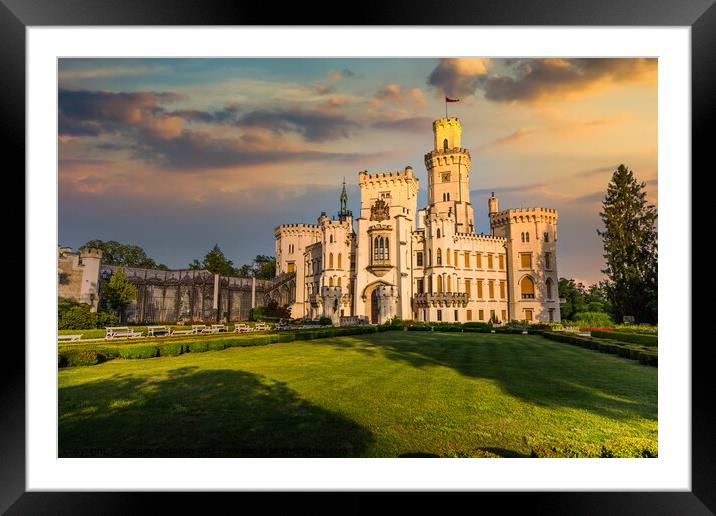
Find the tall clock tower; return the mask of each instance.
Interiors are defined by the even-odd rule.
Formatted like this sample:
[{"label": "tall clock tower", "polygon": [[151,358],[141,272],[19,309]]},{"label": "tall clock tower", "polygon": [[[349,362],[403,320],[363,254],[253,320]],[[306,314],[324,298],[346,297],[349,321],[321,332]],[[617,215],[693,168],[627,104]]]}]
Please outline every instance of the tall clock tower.
[{"label": "tall clock tower", "polygon": [[454,233],[475,233],[474,211],[470,202],[469,185],[469,176],[471,165],[471,159],[469,151],[461,146],[461,122],[457,117],[439,118],[433,122],[434,144],[434,149],[425,155],[425,162],[428,178],[428,210],[434,215],[451,218],[455,223]]}]

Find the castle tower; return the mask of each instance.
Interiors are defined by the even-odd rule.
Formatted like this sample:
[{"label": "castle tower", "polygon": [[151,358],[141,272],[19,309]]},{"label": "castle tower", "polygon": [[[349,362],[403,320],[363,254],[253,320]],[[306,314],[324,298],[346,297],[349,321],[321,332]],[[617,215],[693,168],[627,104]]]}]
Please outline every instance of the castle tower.
[{"label": "castle tower", "polygon": [[470,202],[469,185],[469,176],[471,165],[471,159],[469,151],[461,146],[461,122],[457,117],[439,118],[433,122],[434,142],[434,149],[425,155],[425,164],[428,174],[428,209],[432,214],[450,217],[454,222],[454,233],[474,233],[474,211]]}]

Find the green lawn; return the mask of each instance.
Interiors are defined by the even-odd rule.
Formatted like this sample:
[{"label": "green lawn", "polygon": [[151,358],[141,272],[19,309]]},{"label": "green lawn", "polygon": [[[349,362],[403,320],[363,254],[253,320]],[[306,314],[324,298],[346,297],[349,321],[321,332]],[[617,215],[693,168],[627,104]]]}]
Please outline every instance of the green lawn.
[{"label": "green lawn", "polygon": [[599,456],[603,447],[657,441],[657,369],[628,360],[535,336],[468,333],[391,332],[305,341],[141,360],[115,360],[95,366],[59,370],[59,453],[61,457],[85,456],[351,457],[445,456],[450,457]]}]

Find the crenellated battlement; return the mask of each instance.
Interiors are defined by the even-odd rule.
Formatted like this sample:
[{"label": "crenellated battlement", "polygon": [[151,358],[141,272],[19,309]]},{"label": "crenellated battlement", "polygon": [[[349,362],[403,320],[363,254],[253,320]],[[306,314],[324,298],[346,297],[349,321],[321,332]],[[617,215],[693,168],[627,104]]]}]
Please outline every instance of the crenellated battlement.
[{"label": "crenellated battlement", "polygon": [[368,171],[363,171],[359,172],[359,183],[361,186],[366,185],[372,182],[380,182],[393,180],[410,181],[418,181],[418,178],[414,175],[412,167],[408,166],[402,171],[394,171],[370,174]]},{"label": "crenellated battlement", "polygon": [[314,224],[298,223],[292,224],[282,224],[276,227],[274,231],[275,238],[279,238],[283,235],[311,235],[309,236],[317,235],[320,231],[319,226]]},{"label": "crenellated battlement", "polygon": [[79,254],[81,258],[94,258],[101,259],[103,254],[100,249],[92,248],[86,248],[84,247],[79,249]]},{"label": "crenellated battlement", "polygon": [[507,239],[508,238],[489,235],[476,234],[470,233],[456,233],[454,238],[457,242],[462,240],[495,243],[506,243]]},{"label": "crenellated battlement", "polygon": [[456,127],[461,128],[461,120],[457,117],[443,117],[433,121],[433,128],[434,130],[438,128],[445,127]]},{"label": "crenellated battlement", "polygon": [[543,222],[556,224],[558,220],[558,210],[554,209],[537,207],[531,207],[527,208],[513,208],[490,214],[490,220],[493,227],[509,224],[513,224],[531,222]]}]

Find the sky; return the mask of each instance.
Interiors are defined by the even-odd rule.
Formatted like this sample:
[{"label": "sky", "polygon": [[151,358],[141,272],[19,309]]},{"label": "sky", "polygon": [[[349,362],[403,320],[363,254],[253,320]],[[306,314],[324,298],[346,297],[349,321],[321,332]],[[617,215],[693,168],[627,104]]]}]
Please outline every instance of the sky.
[{"label": "sky", "polygon": [[276,59],[60,59],[58,92],[59,190],[59,245],[78,248],[91,239],[112,240],[142,246],[151,258],[172,268],[183,268],[217,244],[238,267],[259,254],[274,255],[273,229],[280,223],[315,222],[322,211],[335,215],[344,178],[349,196],[349,209],[359,212],[358,172],[398,171],[410,165],[420,180],[419,207],[426,205],[427,176],[422,156],[432,149],[432,120],[445,116],[445,95],[461,100],[449,105],[449,115],[462,119],[462,145],[471,151],[470,189],[479,233],[490,233],[486,199],[494,190],[502,209],[539,206],[559,210],[558,274],[590,285],[603,278],[600,208],[612,171],[624,163],[646,187],[648,202],[657,204],[657,59],[531,59],[447,58]]}]

